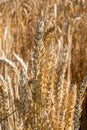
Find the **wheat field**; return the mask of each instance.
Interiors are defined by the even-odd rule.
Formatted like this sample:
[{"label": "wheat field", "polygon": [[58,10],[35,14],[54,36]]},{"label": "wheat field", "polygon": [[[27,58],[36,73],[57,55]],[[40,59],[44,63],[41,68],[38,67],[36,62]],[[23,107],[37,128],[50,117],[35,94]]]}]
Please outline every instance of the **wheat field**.
[{"label": "wheat field", "polygon": [[0,0],[0,130],[87,130],[87,1],[85,0]]}]

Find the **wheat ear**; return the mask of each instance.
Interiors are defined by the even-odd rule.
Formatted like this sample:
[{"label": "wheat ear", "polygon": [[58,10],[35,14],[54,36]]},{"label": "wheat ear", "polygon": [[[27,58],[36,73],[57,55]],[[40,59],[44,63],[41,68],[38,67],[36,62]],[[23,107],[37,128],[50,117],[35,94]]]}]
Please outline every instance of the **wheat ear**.
[{"label": "wheat ear", "polygon": [[84,97],[87,87],[87,76],[85,76],[82,83],[78,89],[77,92],[77,96],[75,108],[74,121],[74,130],[79,130],[80,126],[80,121],[82,110],[82,106],[85,96]]}]

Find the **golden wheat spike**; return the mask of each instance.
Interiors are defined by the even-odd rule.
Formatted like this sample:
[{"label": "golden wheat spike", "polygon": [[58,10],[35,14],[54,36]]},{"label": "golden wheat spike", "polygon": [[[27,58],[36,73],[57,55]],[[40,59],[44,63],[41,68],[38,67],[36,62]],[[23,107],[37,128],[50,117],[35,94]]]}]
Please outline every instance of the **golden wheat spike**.
[{"label": "golden wheat spike", "polygon": [[32,67],[34,77],[33,84],[33,95],[34,103],[35,115],[34,119],[35,117],[35,128],[40,129],[41,126],[44,127],[40,124],[42,124],[41,114],[42,104],[42,88],[44,84],[42,83],[44,82],[43,75],[44,77],[43,73],[44,75],[43,70],[43,66],[44,60],[45,50],[44,45],[42,39],[44,27],[44,22],[42,18],[37,24],[35,39],[34,43],[33,58],[33,67],[32,65],[33,69]]},{"label": "golden wheat spike", "polygon": [[71,89],[69,93],[68,94],[68,101],[66,115],[65,126],[65,130],[73,130],[74,128],[74,113],[76,101],[77,93],[77,87],[75,84]]},{"label": "golden wheat spike", "polygon": [[87,87],[87,76],[85,76],[81,85],[78,89],[77,92],[77,96],[75,108],[74,121],[74,130],[79,130],[80,126],[80,120],[82,112],[82,105],[85,98],[85,94]]},{"label": "golden wheat spike", "polygon": [[44,32],[43,38],[44,46],[47,47],[48,46],[50,41],[52,37],[53,32],[54,34],[55,29],[55,25],[54,25],[50,27]]}]

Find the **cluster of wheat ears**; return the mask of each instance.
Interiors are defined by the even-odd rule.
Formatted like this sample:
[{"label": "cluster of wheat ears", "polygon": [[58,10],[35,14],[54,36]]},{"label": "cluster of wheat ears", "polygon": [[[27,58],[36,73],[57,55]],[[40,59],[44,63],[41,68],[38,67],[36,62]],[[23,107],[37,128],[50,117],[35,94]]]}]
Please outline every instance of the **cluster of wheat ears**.
[{"label": "cluster of wheat ears", "polygon": [[87,130],[87,74],[87,11],[87,4],[86,0],[1,0],[0,3],[0,130]]}]

